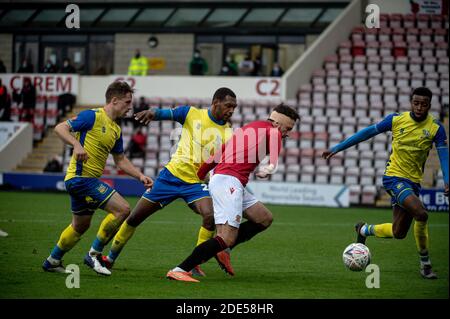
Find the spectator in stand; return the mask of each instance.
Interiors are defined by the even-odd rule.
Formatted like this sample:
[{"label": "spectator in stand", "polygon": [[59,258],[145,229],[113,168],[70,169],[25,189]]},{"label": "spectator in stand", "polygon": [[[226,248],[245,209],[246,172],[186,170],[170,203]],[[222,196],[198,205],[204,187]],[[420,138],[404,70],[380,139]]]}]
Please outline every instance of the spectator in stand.
[{"label": "spectator in stand", "polygon": [[141,128],[138,128],[131,138],[130,143],[128,148],[129,156],[130,159],[137,158],[143,158],[145,153],[146,141],[146,135],[144,135]]},{"label": "spectator in stand", "polygon": [[19,101],[23,104],[22,108],[22,112],[20,116],[20,121],[25,121],[32,122],[34,115],[34,111],[36,104],[36,91],[34,87],[31,82],[30,78],[24,78],[22,88],[20,94]]},{"label": "spectator in stand", "polygon": [[137,49],[136,48],[135,55],[130,61],[128,72],[128,75],[135,76],[146,76],[148,71],[148,60],[146,57],[142,56],[141,57],[141,53],[139,49]]},{"label": "spectator in stand", "polygon": [[61,156],[55,155],[54,156],[50,158],[45,167],[43,171],[46,172],[62,172],[63,168],[62,161],[61,162],[60,157]]},{"label": "spectator in stand", "polygon": [[17,73],[32,73],[34,72],[34,68],[33,66],[27,59],[23,59],[22,63],[21,65],[17,71]]},{"label": "spectator in stand", "polygon": [[0,73],[7,73],[6,66],[5,66],[3,61],[1,59],[0,62]]},{"label": "spectator in stand", "polygon": [[262,76],[262,63],[261,58],[259,55],[253,60],[254,67],[253,74],[251,75],[256,76]]},{"label": "spectator in stand", "polygon": [[208,69],[208,65],[205,59],[201,56],[201,52],[199,50],[195,50],[193,57],[193,58],[190,63],[190,74],[193,75],[204,75],[207,73]]},{"label": "spectator in stand", "polygon": [[50,59],[48,59],[45,66],[43,70],[43,73],[57,73],[58,71],[56,65],[54,65]]},{"label": "spectator in stand", "polygon": [[0,77],[0,121],[10,121],[11,107],[10,99],[8,95],[7,88],[7,87],[3,85],[2,80]]},{"label": "spectator in stand", "polygon": [[237,74],[233,74],[233,71],[228,65],[224,64],[221,69],[220,73],[217,75],[222,76],[232,76]]},{"label": "spectator in stand", "polygon": [[70,74],[76,73],[76,69],[75,68],[71,63],[71,62],[69,58],[65,58],[63,62],[63,67],[61,69],[61,73]]},{"label": "spectator in stand", "polygon": [[270,76],[275,77],[281,77],[284,73],[283,69],[281,67],[278,62],[275,62],[271,72]]},{"label": "spectator in stand", "polygon": [[238,65],[234,60],[233,56],[229,55],[227,55],[225,61],[225,65],[230,69],[232,74],[230,75],[238,75]]},{"label": "spectator in stand", "polygon": [[246,55],[245,59],[240,62],[239,65],[239,75],[244,76],[249,76],[253,75],[255,67],[254,64],[255,63],[251,60],[249,55]]}]

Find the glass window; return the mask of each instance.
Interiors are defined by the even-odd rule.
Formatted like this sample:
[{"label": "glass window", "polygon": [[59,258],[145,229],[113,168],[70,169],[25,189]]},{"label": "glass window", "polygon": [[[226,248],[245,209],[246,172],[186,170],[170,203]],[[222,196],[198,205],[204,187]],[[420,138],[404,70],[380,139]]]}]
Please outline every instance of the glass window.
[{"label": "glass window", "polygon": [[305,8],[301,9],[297,8],[295,9],[290,9],[284,16],[278,24],[278,26],[285,27],[309,27],[310,25],[317,17],[322,11],[322,8]]},{"label": "glass window", "polygon": [[86,9],[80,8],[80,19],[81,27],[89,27],[100,15],[104,10],[103,8],[99,8],[95,9],[94,8],[90,9]]},{"label": "glass window", "polygon": [[183,9],[178,9],[175,13],[165,25],[166,26],[171,27],[192,26],[196,26],[206,15],[210,10],[209,8],[181,8]]},{"label": "glass window", "polygon": [[101,42],[93,42],[89,43],[89,73],[92,75],[108,75],[113,73],[114,57],[114,43],[112,39],[111,41]]},{"label": "glass window", "polygon": [[56,26],[56,24],[62,20],[63,20],[66,15],[65,8],[60,8],[62,9],[47,9],[43,10],[34,17],[31,23],[31,26],[35,27],[48,26]]},{"label": "glass window", "polygon": [[327,9],[325,13],[322,15],[318,21],[314,26],[315,27],[324,27],[335,20],[343,10],[342,8],[329,8],[331,9]]},{"label": "glass window", "polygon": [[150,9],[146,9],[142,11],[132,24],[131,26],[134,27],[157,26],[161,25],[169,16],[173,11],[175,9],[169,8],[154,8]]},{"label": "glass window", "polygon": [[15,59],[13,71],[17,72],[25,59],[31,65],[33,72],[38,72],[39,68],[38,62],[39,44],[38,42],[16,42],[14,46],[14,53]]},{"label": "glass window", "polygon": [[35,11],[34,9],[23,9],[25,10],[18,9],[14,9],[6,13],[0,21],[0,26],[18,26],[28,20]]},{"label": "glass window", "polygon": [[285,9],[281,8],[259,8],[257,9],[252,9],[251,11],[244,19],[240,24],[242,26],[248,27],[271,26],[277,19]]},{"label": "glass window", "polygon": [[108,11],[101,19],[96,26],[107,27],[124,27],[137,12],[139,10],[136,8],[131,8],[129,9],[114,9],[108,10]]},{"label": "glass window", "polygon": [[240,8],[234,9],[218,8],[212,13],[202,25],[202,26],[213,27],[230,27],[234,26],[237,22],[248,9]]}]

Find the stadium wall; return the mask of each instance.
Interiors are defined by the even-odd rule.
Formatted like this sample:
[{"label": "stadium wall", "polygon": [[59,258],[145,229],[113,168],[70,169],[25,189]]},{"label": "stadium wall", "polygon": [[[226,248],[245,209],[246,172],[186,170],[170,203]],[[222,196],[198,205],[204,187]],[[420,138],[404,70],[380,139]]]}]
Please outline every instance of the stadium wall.
[{"label": "stadium wall", "polygon": [[[153,34],[131,33],[115,33],[114,64],[114,74],[127,74],[130,61],[134,54],[136,49],[140,49],[141,55],[150,58],[159,58],[165,60],[165,68],[162,70],[150,70],[149,74],[178,75],[189,75],[189,64],[192,58],[192,53],[194,50],[194,34]],[[148,41],[151,35],[158,37],[159,45],[155,48],[149,48]]]},{"label": "stadium wall", "polygon": [[214,92],[220,87],[228,87],[234,91],[239,99],[259,99],[280,100],[281,82],[279,78],[239,77],[232,78],[228,77],[176,76],[163,76],[131,77],[124,75],[116,75],[114,76],[80,76],[80,93],[76,103],[83,105],[102,105],[105,101],[105,92],[108,85],[118,79],[125,80],[136,89],[136,97],[144,96],[149,97],[190,98],[211,98]]},{"label": "stadium wall", "polygon": [[32,150],[33,146],[33,129],[31,124],[25,123],[20,123],[0,122],[0,128],[11,129],[5,126],[20,126],[20,128],[14,132],[10,138],[4,144],[0,146],[0,171],[6,171],[11,170],[17,166]]},{"label": "stadium wall", "polygon": [[313,72],[317,69],[321,68],[325,57],[334,53],[340,42],[345,41],[348,37],[353,27],[361,22],[361,15],[364,1],[358,0],[353,0],[335,21],[327,27],[327,28],[319,37],[296,62],[285,74],[282,78],[282,86],[283,88],[281,97],[284,99],[292,99],[296,98],[297,90],[301,85],[309,83]]}]

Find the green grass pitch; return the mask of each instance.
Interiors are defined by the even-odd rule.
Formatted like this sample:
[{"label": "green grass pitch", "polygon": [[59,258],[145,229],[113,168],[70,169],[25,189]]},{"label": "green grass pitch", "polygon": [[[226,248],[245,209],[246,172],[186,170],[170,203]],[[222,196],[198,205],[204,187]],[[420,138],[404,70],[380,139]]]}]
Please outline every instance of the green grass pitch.
[{"label": "green grass pitch", "polygon": [[[64,257],[64,264],[77,264],[80,268],[80,289],[68,289],[65,284],[66,275],[42,272],[41,265],[60,235],[71,219],[69,195],[60,193],[0,192],[0,228],[9,233],[9,237],[0,239],[0,298],[140,298],[163,299],[217,298],[308,299],[375,298],[380,299],[413,298],[449,298],[449,213],[431,213],[429,218],[431,245],[431,257],[439,280],[423,280],[418,273],[418,260],[412,229],[405,240],[368,239],[367,244],[372,253],[372,262],[380,267],[380,288],[368,289],[365,284],[368,272],[352,272],[344,268],[342,257],[343,249],[356,239],[353,226],[356,221],[363,220],[372,223],[391,222],[391,210],[358,208],[340,209],[268,205],[274,215],[274,223],[268,230],[232,251],[232,261],[236,274],[235,278],[224,274],[213,259],[202,266],[207,275],[197,284],[170,281],[164,278],[167,271],[182,261],[192,250],[195,244],[201,219],[189,210],[183,202],[177,201],[148,219],[139,227],[117,261],[111,277],[101,277],[82,264],[83,256],[87,252],[105,213],[99,209],[95,214],[90,228],[76,247]],[[133,206],[138,198],[126,198]]]}]

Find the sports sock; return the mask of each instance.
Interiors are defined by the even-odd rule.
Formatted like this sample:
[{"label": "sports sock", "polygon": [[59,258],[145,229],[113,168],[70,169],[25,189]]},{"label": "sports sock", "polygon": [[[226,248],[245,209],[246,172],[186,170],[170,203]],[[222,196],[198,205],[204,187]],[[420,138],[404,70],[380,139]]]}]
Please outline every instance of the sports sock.
[{"label": "sports sock", "polygon": [[108,256],[109,260],[114,261],[115,261],[123,248],[128,241],[132,236],[134,233],[136,229],[136,227],[130,226],[126,221],[124,222],[123,222],[119,230],[115,236],[112,243],[111,249]]},{"label": "sports sock", "polygon": [[185,271],[189,271],[198,265],[205,262],[214,256],[219,252],[227,248],[226,244],[220,236],[215,237],[210,239],[195,247],[191,255],[185,259],[182,263],[177,266]]},{"label": "sports sock", "polygon": [[420,254],[428,255],[428,226],[427,221],[415,221],[414,226],[414,234],[417,248]]},{"label": "sports sock", "polygon": [[213,230],[211,231],[202,226],[201,225],[198,235],[198,240],[196,246],[197,246],[206,241],[214,237],[214,235],[215,231]]},{"label": "sports sock", "polygon": [[364,225],[361,230],[364,236],[375,236],[379,238],[393,238],[393,236],[392,223],[383,223],[385,224],[370,225],[366,225],[368,226],[364,229],[364,234],[363,232]]},{"label": "sports sock", "polygon": [[59,239],[57,243],[52,250],[49,259],[50,263],[61,260],[64,254],[74,247],[81,237],[81,234],[75,231],[71,223],[61,234]]},{"label": "sports sock", "polygon": [[240,225],[239,228],[237,238],[233,246],[229,248],[232,249],[238,245],[249,240],[253,237],[260,232],[262,232],[265,228],[261,226],[260,225],[248,220]]},{"label": "sports sock", "polygon": [[95,239],[93,243],[89,252],[92,256],[93,255],[101,254],[105,245],[112,239],[114,235],[117,231],[122,221],[118,218],[113,215],[114,214],[109,213],[103,220],[100,226]]}]

